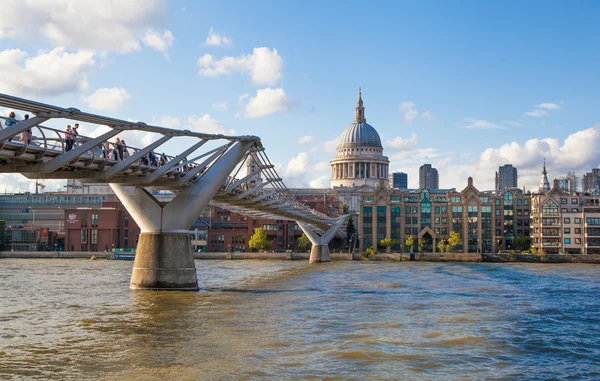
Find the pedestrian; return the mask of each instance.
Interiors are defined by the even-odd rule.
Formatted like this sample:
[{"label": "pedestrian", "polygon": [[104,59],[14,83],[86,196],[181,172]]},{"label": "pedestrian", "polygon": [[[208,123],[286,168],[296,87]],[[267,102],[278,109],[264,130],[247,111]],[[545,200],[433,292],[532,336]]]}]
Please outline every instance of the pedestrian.
[{"label": "pedestrian", "polygon": [[115,158],[115,160],[120,161],[123,159],[123,146],[121,140],[118,138],[116,138],[116,146],[114,150],[113,150]]},{"label": "pedestrian", "polygon": [[9,118],[5,121],[5,125],[7,128],[12,126],[16,124],[17,122],[16,117],[14,112],[10,112],[9,114]]},{"label": "pedestrian", "polygon": [[167,161],[165,155],[163,154],[160,159],[159,162],[159,166],[164,166]]},{"label": "pedestrian", "polygon": [[107,160],[109,159],[110,149],[110,144],[107,142],[109,141],[106,141],[102,143],[103,153],[103,158]]},{"label": "pedestrian", "polygon": [[155,154],[154,155],[153,151],[150,151],[148,155],[149,160],[152,167],[156,167],[157,166],[157,162]]},{"label": "pedestrian", "polygon": [[[30,128],[21,133],[21,138],[20,140],[22,144],[29,146],[31,143],[33,135],[32,134],[32,129]],[[25,113],[23,121],[25,121],[29,119],[29,115]]]},{"label": "pedestrian", "polygon": [[74,138],[72,131],[71,125],[67,125],[65,132],[65,139],[64,137],[65,143],[65,152],[69,152],[72,148],[73,150]]},{"label": "pedestrian", "polygon": [[122,155],[121,153],[122,159],[125,159],[129,157],[129,153],[127,147],[127,146],[124,140],[121,140],[122,146]]},{"label": "pedestrian", "polygon": [[75,123],[72,129],[73,133],[73,147],[75,147],[79,144],[76,143],[79,141],[79,131],[78,133],[79,124],[77,123]]}]

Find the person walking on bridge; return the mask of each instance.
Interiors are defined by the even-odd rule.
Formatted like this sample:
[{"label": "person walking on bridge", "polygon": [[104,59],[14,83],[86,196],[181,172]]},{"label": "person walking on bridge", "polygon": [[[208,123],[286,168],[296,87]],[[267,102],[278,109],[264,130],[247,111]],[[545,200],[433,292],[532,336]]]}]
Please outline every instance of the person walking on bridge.
[{"label": "person walking on bridge", "polygon": [[74,136],[72,130],[71,125],[67,125],[65,132],[65,138],[64,136],[65,142],[65,152],[67,152],[73,149],[74,140]]},{"label": "person walking on bridge", "polygon": [[[9,114],[9,118],[5,121],[5,124],[6,128],[10,127],[16,124],[17,123],[16,116],[14,112],[10,112]],[[1,129],[1,124],[0,127]]]}]

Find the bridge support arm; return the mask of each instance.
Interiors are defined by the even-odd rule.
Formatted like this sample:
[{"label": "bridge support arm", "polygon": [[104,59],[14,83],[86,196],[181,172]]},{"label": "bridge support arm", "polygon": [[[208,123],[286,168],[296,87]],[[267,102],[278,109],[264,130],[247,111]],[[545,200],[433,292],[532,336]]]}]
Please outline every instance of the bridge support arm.
[{"label": "bridge support arm", "polygon": [[330,262],[331,260],[329,249],[329,243],[344,222],[348,216],[343,216],[328,230],[321,236],[318,236],[309,225],[299,221],[296,222],[312,243],[312,246],[309,261],[311,263]]},{"label": "bridge support arm", "polygon": [[130,284],[130,289],[197,290],[198,284],[190,237],[189,229],[224,183],[228,176],[254,142],[237,142],[213,164],[201,178],[182,191],[164,206],[143,188],[138,186],[127,186],[111,183],[111,187],[141,229],[141,233],[138,241]]}]

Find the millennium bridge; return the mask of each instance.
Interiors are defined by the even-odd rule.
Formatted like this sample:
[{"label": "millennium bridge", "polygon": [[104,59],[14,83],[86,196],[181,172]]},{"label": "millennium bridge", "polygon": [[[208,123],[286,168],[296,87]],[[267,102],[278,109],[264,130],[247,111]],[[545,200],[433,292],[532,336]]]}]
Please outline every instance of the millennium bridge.
[{"label": "millennium bridge", "polygon": [[[132,289],[198,290],[198,285],[196,272],[188,230],[209,203],[255,218],[295,220],[312,243],[310,262],[330,262],[328,243],[335,235],[346,236],[340,229],[347,216],[332,218],[301,203],[292,195],[270,161],[258,136],[231,136],[173,129],[86,113],[74,108],[62,108],[0,93],[0,105],[10,110],[31,114],[30,118],[0,129],[0,173],[20,173],[30,179],[77,179],[83,182],[108,183],[112,189],[141,229],[130,284]],[[93,138],[45,126],[41,123],[60,119],[86,123],[88,131],[93,125],[106,127],[105,132]],[[143,148],[127,147],[126,151],[111,140],[128,131],[155,134],[157,139]],[[156,153],[159,147],[171,140],[177,141],[179,153],[174,155]],[[167,203],[160,203],[149,190],[171,191],[175,196]],[[243,174],[242,168],[250,168]]]}]

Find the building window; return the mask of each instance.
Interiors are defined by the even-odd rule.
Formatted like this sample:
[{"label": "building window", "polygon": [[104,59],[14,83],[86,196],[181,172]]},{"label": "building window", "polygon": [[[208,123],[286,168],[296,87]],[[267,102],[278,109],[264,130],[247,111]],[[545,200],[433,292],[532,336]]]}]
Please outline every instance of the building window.
[{"label": "building window", "polygon": [[416,207],[412,207],[412,214],[417,214],[418,212],[418,208]]},{"label": "building window", "polygon": [[500,216],[501,212],[500,214],[500,209],[496,209],[495,211],[495,215],[498,216]]},{"label": "building window", "polygon": [[407,217],[405,218],[405,222],[408,226],[408,224],[411,224],[411,217]]},{"label": "building window", "polygon": [[571,233],[571,229],[569,228],[564,228],[564,234],[569,234]]},{"label": "building window", "polygon": [[434,213],[436,214],[440,214],[440,207],[438,206],[437,205],[434,209]]},{"label": "building window", "polygon": [[557,216],[559,215],[558,206],[554,201],[550,199],[542,206],[542,214],[545,216]]},{"label": "building window", "polygon": [[447,224],[447,217],[442,217],[441,219],[441,223],[443,224]]},{"label": "building window", "polygon": [[575,218],[574,221],[575,224],[581,224],[581,218]]},{"label": "building window", "polygon": [[418,217],[412,217],[412,224],[418,224]]},{"label": "building window", "polygon": [[576,208],[574,208],[570,211],[573,213],[577,213],[578,211],[578,209]]},{"label": "building window", "polygon": [[81,239],[81,243],[87,243],[87,229],[81,229],[80,237]]},{"label": "building window", "polygon": [[92,214],[91,225],[91,227],[98,227],[98,214]]},{"label": "building window", "polygon": [[568,201],[567,198],[561,198],[561,204],[566,205]]},{"label": "building window", "polygon": [[448,213],[447,212],[447,208],[446,206],[442,206],[442,214]]},{"label": "building window", "polygon": [[581,228],[575,228],[574,231],[575,234],[581,234],[582,230]]},{"label": "building window", "polygon": [[81,216],[81,227],[87,227],[87,213],[86,215],[84,211]]},{"label": "building window", "polygon": [[529,205],[529,200],[527,199],[524,200],[524,205],[527,206]]},{"label": "building window", "polygon": [[96,229],[92,229],[91,232],[91,243],[93,244],[97,244],[98,238],[98,230]]},{"label": "building window", "polygon": [[570,244],[570,238],[564,238],[564,243],[566,244]]},{"label": "building window", "polygon": [[575,244],[581,244],[581,238],[575,238],[574,241]]},{"label": "building window", "polygon": [[410,206],[406,206],[406,214],[411,214],[411,208]]},{"label": "building window", "polygon": [[517,199],[517,205],[520,206],[522,205],[522,201],[524,200],[521,199]]},{"label": "building window", "polygon": [[578,204],[578,199],[576,198],[572,198],[571,201],[572,204]]},{"label": "building window", "polygon": [[566,224],[570,224],[570,218],[564,218],[564,223]]}]

